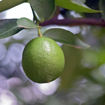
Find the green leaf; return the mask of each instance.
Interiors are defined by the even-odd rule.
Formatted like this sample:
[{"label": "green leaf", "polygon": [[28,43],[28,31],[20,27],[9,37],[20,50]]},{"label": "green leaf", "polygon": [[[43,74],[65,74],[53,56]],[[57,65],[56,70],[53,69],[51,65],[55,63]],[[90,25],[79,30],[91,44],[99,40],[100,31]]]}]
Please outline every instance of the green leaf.
[{"label": "green leaf", "polygon": [[34,22],[26,18],[21,18],[17,20],[17,23],[18,27],[27,28],[29,29],[32,28],[30,29],[35,28],[37,27]]},{"label": "green leaf", "polygon": [[0,12],[1,12],[5,10],[9,9],[22,3],[27,2],[27,0],[0,0]]},{"label": "green leaf", "polygon": [[85,43],[81,41],[77,36],[78,35],[75,35],[69,31],[65,29],[59,28],[52,28],[50,29],[45,29],[47,30],[43,32],[43,36],[44,35],[53,39],[56,41],[66,44],[67,44],[73,47],[80,48],[86,48],[90,46],[86,44],[83,44]]},{"label": "green leaf", "polygon": [[73,2],[77,4],[84,5],[84,3],[87,1],[85,0],[70,0]]},{"label": "green leaf", "polygon": [[7,19],[3,20],[0,20],[0,38],[5,38],[13,35],[17,33],[21,30],[23,29],[21,27],[20,29],[17,25],[17,19]]},{"label": "green leaf", "polygon": [[61,90],[65,90],[70,89],[71,86],[72,88],[73,83],[76,81],[79,76],[80,76],[81,72],[82,64],[81,66],[82,54],[82,50],[73,48],[73,47],[68,46],[64,45],[63,44],[62,49],[64,53],[65,59],[65,66],[64,71],[61,77],[61,81],[59,89]]},{"label": "green leaf", "polygon": [[76,40],[76,44],[78,47],[79,45],[81,49],[82,48],[86,49],[90,47],[91,46],[79,39]]},{"label": "green leaf", "polygon": [[102,13],[104,20],[105,18],[105,0],[100,0],[99,4],[100,8],[103,12]]},{"label": "green leaf", "polygon": [[82,12],[93,13],[101,12],[102,11],[94,10],[88,7],[84,4],[83,5],[83,0],[81,3],[80,0],[79,1],[77,0],[56,0],[56,5],[67,9],[72,10],[79,12]]},{"label": "green leaf", "polygon": [[105,65],[100,66],[99,68],[92,71],[91,76],[98,82],[104,85],[105,85]]},{"label": "green leaf", "polygon": [[53,28],[46,30],[44,33],[44,35],[54,39],[55,40],[59,42],[65,43],[68,44],[74,44],[77,37],[77,36],[70,32],[70,31],[60,28]]},{"label": "green leaf", "polygon": [[55,4],[54,0],[29,0],[29,2],[34,11],[35,14],[37,18],[40,22],[42,22],[50,18],[51,18],[51,17],[53,14],[55,10]]}]

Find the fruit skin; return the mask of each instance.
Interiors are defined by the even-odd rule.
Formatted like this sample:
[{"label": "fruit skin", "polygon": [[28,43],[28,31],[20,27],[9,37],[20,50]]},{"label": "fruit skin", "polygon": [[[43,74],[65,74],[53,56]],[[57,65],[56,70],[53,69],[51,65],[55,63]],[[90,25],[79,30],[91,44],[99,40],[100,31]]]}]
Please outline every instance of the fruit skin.
[{"label": "fruit skin", "polygon": [[23,52],[23,56],[22,61],[23,68],[26,74],[32,81],[40,83],[45,83],[50,82],[54,80],[59,77],[62,73],[64,68],[64,62],[65,64],[64,55],[62,49],[57,45],[55,41],[47,37],[38,37],[38,38],[31,40],[26,46]]}]

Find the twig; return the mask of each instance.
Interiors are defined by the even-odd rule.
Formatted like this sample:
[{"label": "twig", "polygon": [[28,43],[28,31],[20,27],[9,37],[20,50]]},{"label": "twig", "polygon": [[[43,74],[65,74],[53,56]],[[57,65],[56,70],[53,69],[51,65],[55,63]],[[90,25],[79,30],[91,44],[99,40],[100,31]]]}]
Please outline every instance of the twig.
[{"label": "twig", "polygon": [[101,19],[89,18],[83,18],[69,19],[65,19],[59,20],[54,18],[54,19],[49,20],[39,24],[42,26],[51,25],[61,25],[70,26],[74,26],[87,25],[98,26],[105,27],[105,20]]}]

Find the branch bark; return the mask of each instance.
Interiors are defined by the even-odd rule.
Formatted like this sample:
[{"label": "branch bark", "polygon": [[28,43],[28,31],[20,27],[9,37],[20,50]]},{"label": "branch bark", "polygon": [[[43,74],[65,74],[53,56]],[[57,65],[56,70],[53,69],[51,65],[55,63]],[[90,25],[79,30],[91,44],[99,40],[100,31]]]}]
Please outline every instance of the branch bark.
[{"label": "branch bark", "polygon": [[101,19],[89,18],[78,18],[74,19],[61,19],[63,20],[53,19],[49,20],[39,24],[42,26],[51,25],[58,25],[71,26],[76,26],[85,25],[98,26],[105,27],[105,20]]}]

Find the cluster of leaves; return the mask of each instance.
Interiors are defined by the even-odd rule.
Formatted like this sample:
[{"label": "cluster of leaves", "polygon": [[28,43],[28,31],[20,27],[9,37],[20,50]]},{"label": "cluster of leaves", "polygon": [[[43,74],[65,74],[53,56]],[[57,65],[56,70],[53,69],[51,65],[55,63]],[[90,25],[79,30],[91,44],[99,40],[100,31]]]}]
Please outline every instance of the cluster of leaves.
[{"label": "cluster of leaves", "polygon": [[[2,11],[6,9],[10,8],[18,4],[24,2],[26,2],[30,3],[31,8],[32,8],[34,20],[32,21],[26,18],[16,19],[14,19],[0,20],[0,38],[5,38],[13,35],[24,29],[33,29],[38,27],[36,23],[41,23],[50,19],[53,17],[56,10],[57,5],[58,6],[62,8],[68,9],[69,10],[73,10],[77,12],[95,13],[99,13],[101,11],[95,10],[94,10],[88,7],[84,4],[85,2],[85,0],[53,0],[27,0],[29,1],[24,0],[20,0],[12,1],[12,4],[9,0],[4,1],[6,0],[0,2],[0,11]],[[51,29],[44,28],[43,35],[50,37],[59,42],[60,42],[72,45],[73,46],[79,47],[83,47],[83,43],[85,46],[86,47],[90,47],[86,45],[81,41],[78,36],[80,35],[75,35],[71,32],[67,30],[63,29],[59,27],[57,28],[49,28]],[[8,3],[13,5],[5,6],[8,2],[10,2]],[[100,4],[102,5],[103,0],[101,0]],[[41,29],[43,30],[43,26]],[[79,41],[80,43],[77,42]],[[103,7],[102,9],[104,9]]]}]

